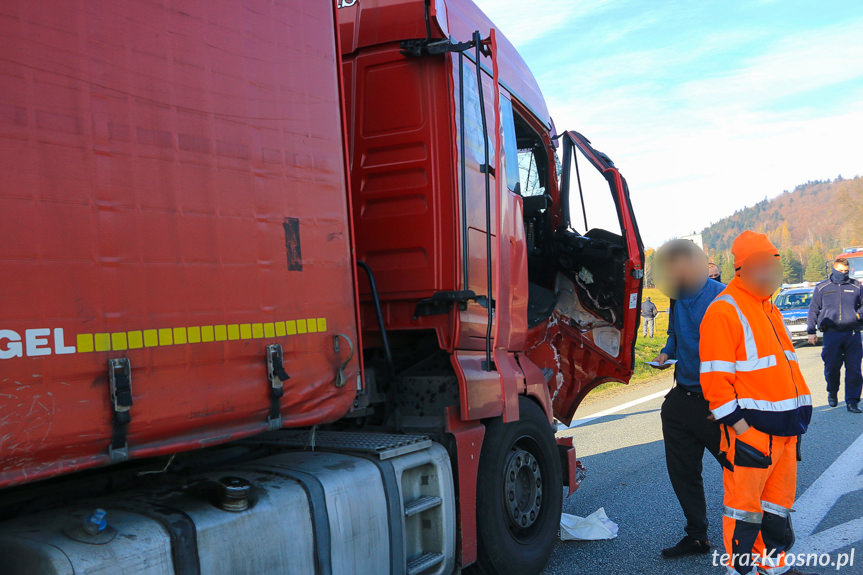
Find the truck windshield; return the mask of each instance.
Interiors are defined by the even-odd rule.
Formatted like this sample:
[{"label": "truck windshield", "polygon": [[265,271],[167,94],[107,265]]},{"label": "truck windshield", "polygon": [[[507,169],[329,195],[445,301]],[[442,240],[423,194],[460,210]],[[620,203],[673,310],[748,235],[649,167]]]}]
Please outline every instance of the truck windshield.
[{"label": "truck windshield", "polygon": [[802,293],[791,293],[781,294],[776,298],[775,305],[781,310],[804,309],[808,309],[812,296],[812,292],[806,292]]},{"label": "truck windshield", "polygon": [[855,278],[853,279],[863,280],[863,257],[849,257],[848,259],[850,271],[850,277]]}]

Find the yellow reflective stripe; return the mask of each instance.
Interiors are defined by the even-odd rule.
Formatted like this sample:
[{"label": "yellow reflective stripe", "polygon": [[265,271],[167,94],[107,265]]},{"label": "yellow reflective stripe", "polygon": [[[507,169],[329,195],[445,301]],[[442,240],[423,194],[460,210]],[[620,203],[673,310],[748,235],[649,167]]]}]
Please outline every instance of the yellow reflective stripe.
[{"label": "yellow reflective stripe", "polygon": [[227,330],[226,325],[214,325],[215,341],[227,341]]},{"label": "yellow reflective stripe", "polygon": [[76,344],[77,351],[83,353],[87,352],[91,352],[94,350],[93,339],[93,334],[78,334],[76,340]]},{"label": "yellow reflective stripe", "polygon": [[95,351],[108,351],[111,349],[110,340],[110,333],[94,333],[94,339]]},{"label": "yellow reflective stripe", "polygon": [[159,345],[158,338],[158,334],[157,330],[153,329],[144,330],[144,343],[145,347],[155,347]]},{"label": "yellow reflective stripe", "polygon": [[201,340],[201,328],[197,326],[192,326],[187,329],[188,333],[188,343],[199,343]]},{"label": "yellow reflective stripe", "polygon": [[127,350],[127,336],[126,332],[117,332],[111,334],[111,344],[112,350]]},{"label": "yellow reflective stripe", "polygon": [[183,344],[187,343],[187,335],[186,328],[182,327],[173,328],[173,344]]},{"label": "yellow reflective stripe", "polygon": [[160,346],[165,346],[173,344],[173,330],[170,328],[163,328],[158,330],[158,342]]},{"label": "yellow reflective stripe", "polygon": [[227,326],[228,338],[230,340],[236,340],[240,339],[240,329],[238,324],[231,324]]},{"label": "yellow reflective stripe", "polygon": [[302,334],[324,333],[327,329],[327,318],[320,317],[261,323],[228,324],[164,328],[115,332],[81,333],[75,336],[75,352],[82,353],[105,351],[122,351],[165,346],[292,336]]},{"label": "yellow reflective stripe", "polygon": [[129,331],[128,334],[128,339],[129,349],[137,349],[142,348],[144,344],[143,335],[143,331]]}]

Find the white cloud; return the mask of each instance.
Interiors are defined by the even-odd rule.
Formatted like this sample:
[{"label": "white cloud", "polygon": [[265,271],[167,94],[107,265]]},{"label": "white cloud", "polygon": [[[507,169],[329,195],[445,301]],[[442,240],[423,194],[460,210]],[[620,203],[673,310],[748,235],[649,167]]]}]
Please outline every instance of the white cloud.
[{"label": "white cloud", "polygon": [[595,13],[600,10],[607,4],[607,0],[545,0],[541,3],[528,0],[473,0],[488,16],[515,46],[523,46],[541,36],[545,36],[572,24],[585,15]]},{"label": "white cloud", "polygon": [[[863,21],[792,32],[770,42],[762,30],[750,28],[717,29],[699,38],[682,36],[672,41],[588,60],[560,51],[529,60],[545,94],[557,127],[578,129],[612,157],[627,178],[646,243],[656,245],[674,235],[687,234],[753,203],[809,180],[863,174]],[[525,13],[522,2],[481,2],[501,27],[519,47],[552,29],[573,28],[573,3],[553,0]],[[757,45],[758,49],[729,69],[733,62],[720,59],[726,70],[697,69],[701,62],[708,66],[729,47]],[[690,76],[680,78],[679,69],[690,69]],[[638,25],[623,23],[622,32]]]},{"label": "white cloud", "polygon": [[786,37],[774,45],[769,52],[752,58],[745,67],[728,74],[688,83],[683,88],[682,97],[703,104],[727,105],[734,103],[747,110],[756,105],[769,104],[782,98],[834,84],[845,79],[858,79],[858,89],[863,86],[863,22],[856,22],[851,25],[844,25]]}]

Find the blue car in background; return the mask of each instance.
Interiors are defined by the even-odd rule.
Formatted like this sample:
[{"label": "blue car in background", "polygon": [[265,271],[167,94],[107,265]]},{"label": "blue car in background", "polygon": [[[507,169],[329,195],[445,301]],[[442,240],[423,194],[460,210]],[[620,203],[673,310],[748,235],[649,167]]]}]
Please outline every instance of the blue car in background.
[{"label": "blue car in background", "polygon": [[[781,312],[786,326],[790,332],[793,342],[803,341],[807,340],[807,319],[809,307],[814,291],[815,283],[809,282],[798,284],[784,284],[773,302]],[[823,334],[819,330],[816,335],[819,343]]]}]

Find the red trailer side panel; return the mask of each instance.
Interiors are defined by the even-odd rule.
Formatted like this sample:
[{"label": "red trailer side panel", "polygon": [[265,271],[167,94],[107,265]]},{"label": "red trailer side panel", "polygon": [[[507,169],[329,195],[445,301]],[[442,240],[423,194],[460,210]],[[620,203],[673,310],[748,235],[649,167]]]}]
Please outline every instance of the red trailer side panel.
[{"label": "red trailer side panel", "polygon": [[108,462],[113,416],[107,368],[109,358],[129,358],[133,404],[127,438],[131,456],[144,457],[217,443],[266,430],[271,398],[264,346],[280,343],[289,376],[280,405],[284,427],[333,421],[349,410],[356,391],[358,345],[334,14],[332,2],[292,2],[187,0],[178,2],[23,0],[0,4],[0,313],[0,487]]}]

